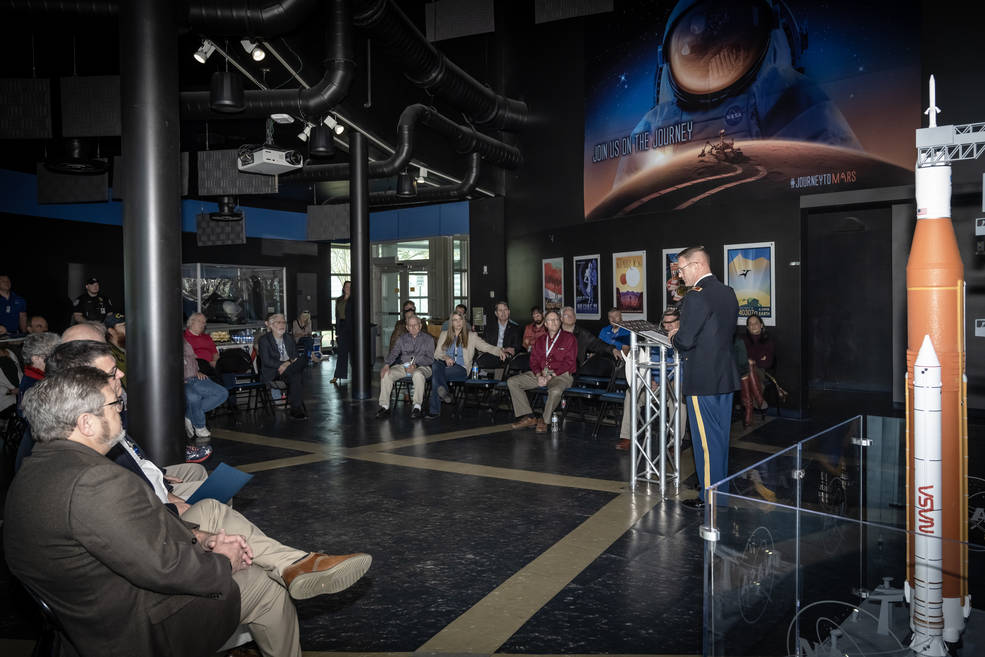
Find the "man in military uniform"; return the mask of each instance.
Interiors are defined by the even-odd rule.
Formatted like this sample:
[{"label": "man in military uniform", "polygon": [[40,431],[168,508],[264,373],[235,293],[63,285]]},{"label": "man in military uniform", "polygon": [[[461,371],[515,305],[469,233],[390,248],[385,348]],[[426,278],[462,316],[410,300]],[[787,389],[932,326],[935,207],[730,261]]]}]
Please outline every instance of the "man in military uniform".
[{"label": "man in military uniform", "polygon": [[100,282],[94,277],[90,277],[85,284],[86,292],[78,296],[73,302],[73,322],[92,321],[103,322],[107,314],[113,312],[113,307],[111,301],[107,296],[100,294]]},{"label": "man in military uniform", "polygon": [[727,472],[729,432],[734,391],[740,388],[740,380],[732,354],[732,346],[738,312],[738,304],[734,291],[716,279],[710,270],[708,253],[702,246],[687,248],[678,254],[679,271],[686,284],[692,287],[680,303],[680,327],[667,332],[681,357],[683,374],[682,394],[686,399],[688,415],[691,429],[695,464],[700,486],[699,498],[682,502],[688,507],[700,509],[704,506],[705,488],[725,478]]}]

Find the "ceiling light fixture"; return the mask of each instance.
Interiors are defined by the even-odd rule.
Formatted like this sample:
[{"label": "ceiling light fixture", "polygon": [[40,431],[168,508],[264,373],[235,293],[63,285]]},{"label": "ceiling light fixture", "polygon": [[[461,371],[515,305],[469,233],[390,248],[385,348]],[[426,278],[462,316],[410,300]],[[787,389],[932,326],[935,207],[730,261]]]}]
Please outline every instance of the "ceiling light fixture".
[{"label": "ceiling light fixture", "polygon": [[194,59],[200,63],[204,64],[216,49],[215,44],[207,39],[203,39],[201,47],[194,53]]},{"label": "ceiling light fixture", "polygon": [[405,198],[411,198],[417,195],[416,183],[406,168],[398,174],[397,183],[397,189],[396,193],[398,197]]},{"label": "ceiling light fixture", "polygon": [[254,61],[259,62],[265,58],[266,52],[255,42],[249,39],[241,40],[241,44],[246,52],[251,56]]},{"label": "ceiling light fixture", "polygon": [[235,113],[245,109],[245,102],[242,77],[234,72],[226,71],[218,71],[212,74],[210,92],[210,104],[213,110],[226,113]]},{"label": "ceiling light fixture", "polygon": [[335,134],[340,135],[344,132],[344,127],[336,118],[331,115],[327,115],[324,120],[324,124],[330,128]]},{"label": "ceiling light fixture", "polygon": [[428,170],[424,167],[419,167],[419,174],[416,180],[418,184],[424,183],[428,175]]},{"label": "ceiling light fixture", "polygon": [[309,123],[305,123],[305,127],[298,133],[297,138],[303,142],[307,142],[311,134],[311,131],[313,126]]},{"label": "ceiling light fixture", "polygon": [[309,154],[314,157],[323,158],[327,158],[335,155],[335,148],[334,137],[332,129],[325,125],[317,125],[313,130],[310,136],[309,147]]}]

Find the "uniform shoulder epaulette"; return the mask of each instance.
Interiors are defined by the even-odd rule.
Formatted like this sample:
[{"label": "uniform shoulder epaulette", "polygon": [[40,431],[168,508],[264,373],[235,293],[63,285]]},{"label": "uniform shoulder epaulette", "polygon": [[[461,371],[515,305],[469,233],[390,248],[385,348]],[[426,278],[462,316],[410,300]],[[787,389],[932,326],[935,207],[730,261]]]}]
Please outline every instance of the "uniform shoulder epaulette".
[{"label": "uniform shoulder epaulette", "polygon": [[695,292],[699,292],[703,290],[702,289],[700,286],[695,286],[691,288],[691,291]]}]

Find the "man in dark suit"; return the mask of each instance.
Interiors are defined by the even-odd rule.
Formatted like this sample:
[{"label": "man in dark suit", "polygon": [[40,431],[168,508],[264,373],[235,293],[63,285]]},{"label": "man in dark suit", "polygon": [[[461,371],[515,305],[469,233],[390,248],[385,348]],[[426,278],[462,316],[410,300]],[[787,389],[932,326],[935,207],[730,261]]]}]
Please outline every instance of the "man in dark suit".
[{"label": "man in dark suit", "polygon": [[740,386],[740,380],[732,353],[732,346],[738,312],[738,304],[734,291],[717,280],[710,270],[708,253],[702,246],[687,248],[678,254],[679,272],[691,289],[680,303],[680,327],[668,333],[682,360],[682,394],[686,397],[696,469],[700,486],[699,498],[682,502],[688,507],[703,509],[706,487],[724,479],[727,473],[728,447],[733,394]]},{"label": "man in dark suit", "polygon": [[286,333],[287,323],[284,315],[279,313],[271,316],[268,320],[270,331],[261,336],[256,343],[261,366],[261,382],[269,384],[279,380],[285,382],[287,387],[288,403],[290,407],[289,415],[292,419],[303,420],[308,418],[304,412],[302,402],[303,389],[302,376],[307,363],[306,359],[298,358],[296,344],[292,336]]},{"label": "man in dark suit", "polygon": [[272,582],[263,569],[252,565],[252,552],[243,536],[206,533],[172,515],[137,476],[105,458],[106,452],[124,436],[119,411],[122,401],[105,372],[81,366],[41,380],[24,398],[24,409],[38,444],[11,485],[5,509],[4,544],[9,569],[51,606],[72,644],[64,653],[87,655],[213,655],[241,622],[247,624],[264,655],[300,655],[296,612],[284,588]]},{"label": "man in dark suit", "polygon": [[[489,322],[485,325],[482,337],[488,344],[500,347],[509,356],[522,351],[523,333],[523,328],[510,318],[510,308],[506,301],[501,300],[496,304],[495,313],[496,321]],[[503,367],[501,358],[493,354],[481,354],[477,360],[478,367],[486,369],[494,369]]]}]

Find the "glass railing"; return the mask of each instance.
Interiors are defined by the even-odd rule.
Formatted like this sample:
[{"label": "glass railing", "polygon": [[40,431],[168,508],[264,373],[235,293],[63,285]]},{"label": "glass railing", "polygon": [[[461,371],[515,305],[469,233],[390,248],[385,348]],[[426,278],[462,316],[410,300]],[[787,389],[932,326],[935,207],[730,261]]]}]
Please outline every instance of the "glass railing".
[{"label": "glass railing", "polygon": [[[917,564],[909,577],[910,584],[928,581],[913,593],[924,614],[918,628],[919,638],[933,642],[944,633],[953,641],[964,614],[960,606],[967,592],[980,607],[985,587],[985,546],[980,544],[983,502],[971,492],[969,508],[971,543],[911,536],[906,532],[905,429],[902,419],[858,416],[804,440],[732,476],[709,489],[702,534],[705,539],[704,655],[785,656],[907,654],[911,639],[910,605],[903,601],[908,562]],[[978,632],[985,632],[985,613],[972,610],[968,624],[978,621]],[[934,591],[939,585],[943,591],[945,614],[936,605]]]}]

